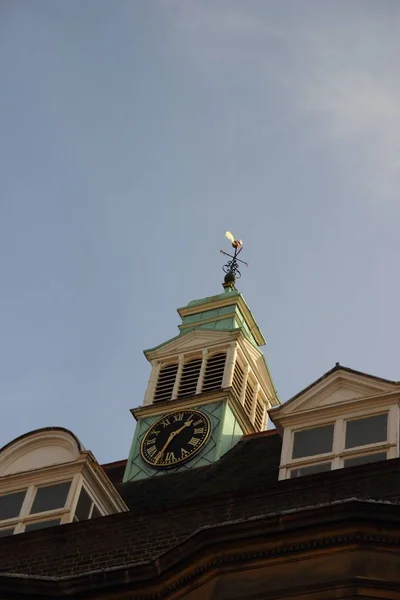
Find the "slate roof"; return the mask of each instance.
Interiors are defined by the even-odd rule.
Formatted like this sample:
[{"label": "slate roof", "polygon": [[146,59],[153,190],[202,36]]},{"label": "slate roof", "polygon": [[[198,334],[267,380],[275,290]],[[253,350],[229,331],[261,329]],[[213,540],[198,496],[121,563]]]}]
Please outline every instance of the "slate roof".
[{"label": "slate roof", "polygon": [[110,480],[114,485],[121,483],[123,478],[127,462],[127,460],[122,460],[100,465]]},{"label": "slate roof", "polygon": [[120,494],[131,511],[155,510],[169,506],[179,505],[184,501],[188,503],[227,494],[245,493],[250,490],[264,487],[269,482],[277,482],[281,447],[281,438],[274,429],[271,436],[268,432],[245,437],[216,463],[211,465],[188,470],[167,475],[163,475],[122,484],[116,486]]}]

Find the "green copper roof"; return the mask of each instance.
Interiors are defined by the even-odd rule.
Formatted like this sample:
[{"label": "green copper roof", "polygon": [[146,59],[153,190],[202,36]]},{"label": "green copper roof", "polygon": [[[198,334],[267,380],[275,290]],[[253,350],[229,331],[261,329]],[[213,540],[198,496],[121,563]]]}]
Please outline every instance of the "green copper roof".
[{"label": "green copper roof", "polygon": [[[248,340],[256,347],[263,346],[266,342],[255,320],[242,295],[237,290],[226,289],[223,293],[213,296],[191,301],[185,306],[178,309],[178,313],[182,319],[182,323],[178,326],[180,333],[175,337],[156,347],[159,348],[181,336],[195,330],[235,331],[241,330]],[[150,349],[144,353],[150,352]]]},{"label": "green copper roof", "polygon": [[[198,300],[193,300],[187,304],[185,308],[191,307],[218,301],[219,300],[223,300],[228,297],[233,298],[241,295],[237,289],[233,290],[227,289],[221,294],[203,298]],[[178,309],[178,313],[181,309]]]}]

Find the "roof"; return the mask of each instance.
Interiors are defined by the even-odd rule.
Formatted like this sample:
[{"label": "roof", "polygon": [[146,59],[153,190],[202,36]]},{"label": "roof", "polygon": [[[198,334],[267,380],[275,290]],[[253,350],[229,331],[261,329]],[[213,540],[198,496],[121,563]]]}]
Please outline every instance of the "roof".
[{"label": "roof", "polygon": [[15,438],[0,448],[0,453],[7,449],[7,448],[20,441],[31,436],[44,432],[55,431],[59,431],[64,432],[68,434],[76,441],[77,447],[80,452],[86,449],[75,434],[70,430],[63,427],[57,426],[48,426],[50,427],[45,427],[29,431]]},{"label": "roof", "polygon": [[245,493],[249,490],[263,487],[268,483],[277,482],[281,448],[281,438],[276,432],[272,435],[258,434],[245,437],[228,452],[217,462],[210,465],[189,470],[140,480],[117,485],[118,490],[130,510],[136,513],[145,510],[163,510],[168,506],[179,506],[184,498],[185,503],[197,502],[228,494],[232,495]]},{"label": "roof", "polygon": [[114,485],[121,483],[123,478],[127,462],[125,458],[124,460],[116,461],[109,463],[101,465],[102,468],[107,476]]},{"label": "roof", "polygon": [[177,311],[182,320],[182,324],[178,326],[180,333],[172,338],[165,341],[157,346],[144,350],[146,358],[152,353],[194,330],[201,329],[223,331],[242,331],[252,344],[256,347],[264,346],[266,341],[243,296],[238,290],[227,290],[220,294],[189,302],[186,306],[178,308]]},{"label": "roof", "polygon": [[[148,577],[150,572],[158,572],[163,561],[182,561],[182,546],[188,543],[194,552],[192,540],[203,539],[206,531],[209,540],[225,527],[235,528],[243,525],[246,530],[255,523],[275,519],[274,515],[293,514],[323,506],[328,507],[351,499],[400,502],[400,458],[286,480],[277,481],[282,438],[275,431],[245,437],[216,463],[188,471],[168,474],[117,486],[130,511],[88,521],[78,522],[0,539],[0,593],[3,589],[1,573],[8,582],[10,577],[65,578],[87,577],[89,587],[96,577],[97,585],[106,585],[108,578],[118,578],[127,585],[128,577]],[[116,475],[125,461],[105,465],[105,471]],[[289,519],[293,528],[294,516]]]}]

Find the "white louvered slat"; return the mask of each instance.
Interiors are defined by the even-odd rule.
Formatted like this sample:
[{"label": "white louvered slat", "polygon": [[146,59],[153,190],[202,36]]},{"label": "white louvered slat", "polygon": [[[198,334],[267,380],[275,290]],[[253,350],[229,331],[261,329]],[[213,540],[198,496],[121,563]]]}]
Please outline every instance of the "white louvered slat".
[{"label": "white louvered slat", "polygon": [[250,419],[251,417],[252,407],[254,395],[254,388],[248,380],[246,387],[244,407],[245,411],[249,417]]},{"label": "white louvered slat", "polygon": [[226,353],[219,353],[213,355],[208,358],[205,372],[203,386],[202,391],[210,391],[220,389],[222,384],[223,377],[226,357]]},{"label": "white louvered slat", "polygon": [[175,381],[177,374],[178,368],[178,364],[174,363],[167,365],[163,366],[160,370],[154,395],[154,403],[158,402],[162,402],[171,400],[173,390]]},{"label": "white louvered slat", "polygon": [[178,396],[180,398],[189,397],[195,395],[202,362],[202,358],[197,358],[189,361],[184,364],[181,378],[179,387]]},{"label": "white louvered slat", "polygon": [[244,378],[244,371],[238,361],[236,361],[236,362],[233,375],[232,384],[232,388],[235,395],[240,401],[241,397],[241,396]]}]

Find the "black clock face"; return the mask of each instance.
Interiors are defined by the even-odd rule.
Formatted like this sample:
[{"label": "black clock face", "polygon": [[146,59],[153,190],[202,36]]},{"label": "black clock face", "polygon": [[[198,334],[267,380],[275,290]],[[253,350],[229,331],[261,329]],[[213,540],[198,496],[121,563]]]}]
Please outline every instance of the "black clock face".
[{"label": "black clock face", "polygon": [[156,468],[170,468],[185,462],[193,457],[205,444],[210,434],[210,422],[208,417],[202,412],[195,410],[184,410],[171,413],[164,416],[151,426],[141,442],[141,456],[147,463]]}]

